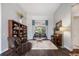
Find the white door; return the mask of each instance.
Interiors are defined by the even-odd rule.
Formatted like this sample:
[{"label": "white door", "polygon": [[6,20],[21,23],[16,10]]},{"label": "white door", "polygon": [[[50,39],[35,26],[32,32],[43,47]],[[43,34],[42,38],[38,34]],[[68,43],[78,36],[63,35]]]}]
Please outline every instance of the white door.
[{"label": "white door", "polygon": [[79,15],[78,17],[74,17],[72,21],[72,35],[73,43],[73,47],[74,49],[78,49],[79,47]]}]

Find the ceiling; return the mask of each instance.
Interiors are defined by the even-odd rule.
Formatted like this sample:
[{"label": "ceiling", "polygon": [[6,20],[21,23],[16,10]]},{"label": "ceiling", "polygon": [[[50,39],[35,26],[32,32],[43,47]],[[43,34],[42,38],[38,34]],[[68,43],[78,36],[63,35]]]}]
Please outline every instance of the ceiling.
[{"label": "ceiling", "polygon": [[22,9],[23,7],[24,12],[25,10],[27,14],[40,15],[53,15],[56,10],[60,5],[60,3],[21,3],[20,5]]},{"label": "ceiling", "polygon": [[72,8],[72,12],[73,16],[79,16],[79,4],[75,4]]}]

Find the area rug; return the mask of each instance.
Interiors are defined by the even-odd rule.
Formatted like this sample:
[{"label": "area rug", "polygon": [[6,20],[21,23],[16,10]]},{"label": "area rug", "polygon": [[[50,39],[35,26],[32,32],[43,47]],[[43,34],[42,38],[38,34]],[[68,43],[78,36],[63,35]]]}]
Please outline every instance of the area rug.
[{"label": "area rug", "polygon": [[47,50],[53,49],[51,50],[57,50],[58,48],[49,40],[30,40],[28,41],[32,43],[32,50],[38,50],[36,49],[44,50],[42,49]]}]

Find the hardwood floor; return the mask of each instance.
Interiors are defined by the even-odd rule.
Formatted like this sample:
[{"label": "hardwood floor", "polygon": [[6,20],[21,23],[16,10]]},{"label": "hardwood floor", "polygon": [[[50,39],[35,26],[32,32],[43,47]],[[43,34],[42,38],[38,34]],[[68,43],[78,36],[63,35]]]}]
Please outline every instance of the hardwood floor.
[{"label": "hardwood floor", "polygon": [[70,55],[73,56],[79,56],[79,49],[73,49],[73,50]]},{"label": "hardwood floor", "polygon": [[[34,41],[34,40],[33,41],[32,40],[30,41],[32,43],[32,48],[34,48],[35,47],[36,49],[33,49],[25,54],[25,56],[69,56],[69,53],[70,53],[67,49],[64,48],[57,48],[50,40],[44,40],[41,42],[38,43],[37,41]],[[49,48],[51,47],[52,49],[45,49],[47,46]],[[41,49],[39,47],[42,47]],[[48,44],[46,45],[46,44]],[[43,47],[42,47],[43,46]],[[51,46],[52,46],[52,47]],[[36,47],[37,47],[37,48]],[[39,49],[38,49],[39,48]],[[44,48],[44,49],[43,48]]]},{"label": "hardwood floor", "polygon": [[57,50],[32,50],[26,53],[25,56],[70,56],[69,53],[70,52],[66,49],[61,49]]},{"label": "hardwood floor", "polygon": [[[27,54],[23,54],[20,56],[71,56],[69,55],[70,53],[67,49],[63,48],[62,50],[61,48],[57,50],[31,50],[26,53]],[[6,52],[1,54],[1,56],[19,56],[13,51],[9,50]]]},{"label": "hardwood floor", "polygon": [[[47,45],[44,45],[45,44],[45,42],[47,43],[47,41],[45,41],[41,43],[42,44],[42,46],[47,46],[43,48],[47,48],[47,47],[50,48],[52,45],[53,47],[52,47],[53,49],[37,49],[37,48],[39,48],[41,45],[39,46],[39,44],[37,45],[37,43],[35,43],[33,44],[33,42],[31,42],[33,44],[32,46],[35,45],[34,47],[36,47],[36,45],[37,45],[37,48],[36,49],[32,49],[26,53],[25,54],[21,54],[21,56],[69,56],[70,55],[70,52],[68,50],[64,48],[58,48],[57,50],[52,44],[48,44],[48,46]],[[1,56],[19,56],[16,53],[13,49],[10,49],[5,52],[1,54]],[[50,43],[50,41],[48,41]],[[40,43],[40,42],[39,43]],[[44,43],[44,44],[43,43]],[[50,46],[51,45],[51,46]],[[49,46],[49,47],[48,46]],[[33,48],[33,47],[32,48]]]}]

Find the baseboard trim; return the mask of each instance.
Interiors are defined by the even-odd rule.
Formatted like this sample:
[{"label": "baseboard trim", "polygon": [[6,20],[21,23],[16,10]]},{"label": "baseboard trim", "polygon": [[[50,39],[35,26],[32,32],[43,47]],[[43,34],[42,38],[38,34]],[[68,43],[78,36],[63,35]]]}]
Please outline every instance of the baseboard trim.
[{"label": "baseboard trim", "polygon": [[1,54],[8,50],[8,48],[2,51],[1,51],[0,55]]},{"label": "baseboard trim", "polygon": [[1,55],[7,51],[9,50],[7,49],[3,50],[5,51],[1,51],[0,55]]},{"label": "baseboard trim", "polygon": [[74,50],[70,48],[65,45],[63,46],[71,52]]}]

